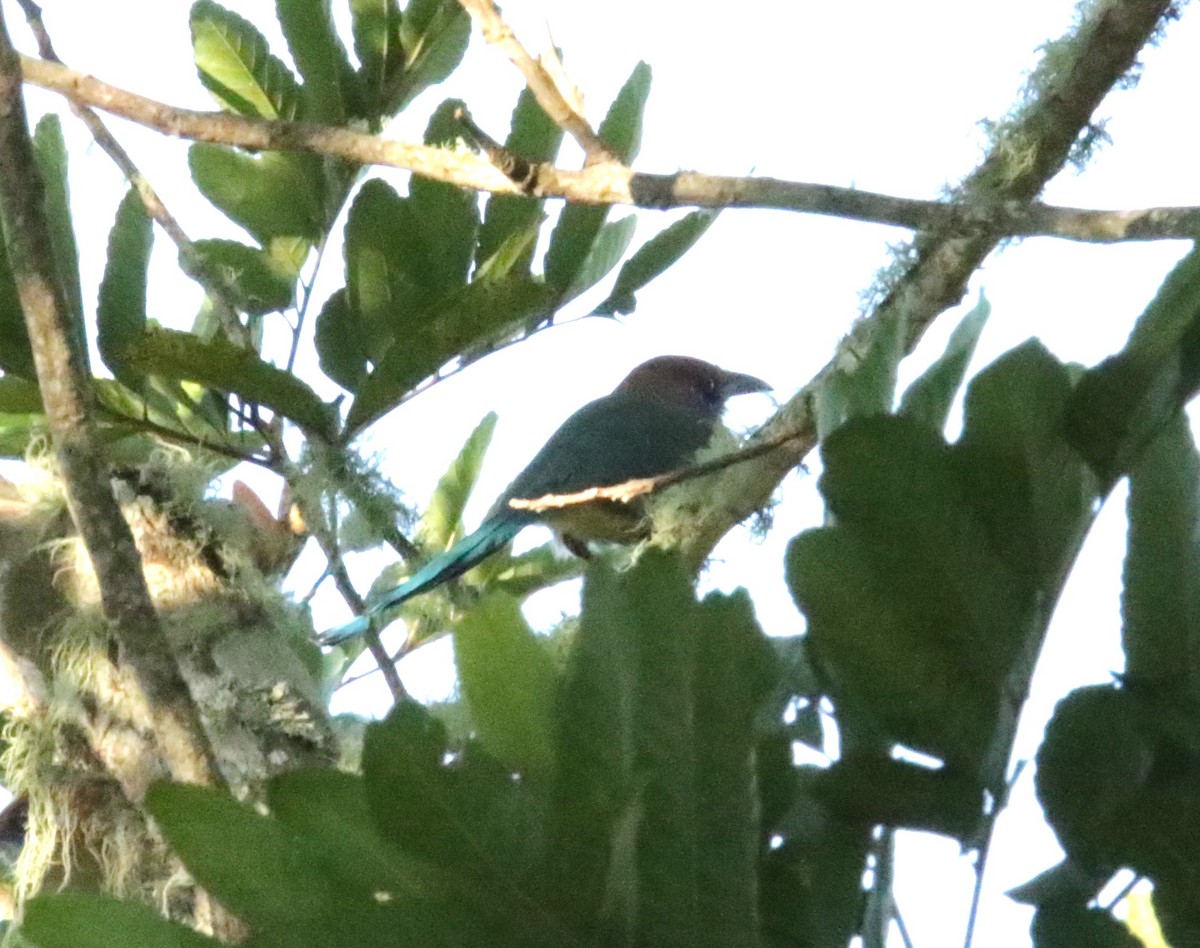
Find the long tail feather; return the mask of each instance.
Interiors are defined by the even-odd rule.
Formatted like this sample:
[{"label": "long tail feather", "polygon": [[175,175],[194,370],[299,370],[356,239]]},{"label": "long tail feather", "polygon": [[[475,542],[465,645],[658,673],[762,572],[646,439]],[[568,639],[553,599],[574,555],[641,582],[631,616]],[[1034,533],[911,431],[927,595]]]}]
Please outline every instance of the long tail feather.
[{"label": "long tail feather", "polygon": [[382,595],[370,604],[367,612],[348,623],[322,633],[317,640],[322,645],[336,645],[365,633],[376,616],[414,597],[459,577],[487,557],[511,541],[525,524],[508,520],[491,520],[444,553],[436,557],[398,586]]}]

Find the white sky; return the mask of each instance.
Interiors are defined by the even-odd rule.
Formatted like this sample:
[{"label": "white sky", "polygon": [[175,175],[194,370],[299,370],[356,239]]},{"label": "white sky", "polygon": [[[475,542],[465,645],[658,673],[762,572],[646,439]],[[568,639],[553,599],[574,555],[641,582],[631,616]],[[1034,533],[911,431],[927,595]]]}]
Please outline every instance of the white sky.
[{"label": "white sky", "polygon": [[[769,175],[930,198],[975,166],[985,142],[976,122],[1008,110],[1040,44],[1070,27],[1075,0],[1014,0],[1001,6],[952,0],[861,0],[853,4],[749,0],[718,6],[623,0],[585,5],[571,0],[509,0],[504,12],[530,47],[546,46],[547,25],[596,122],[638,58],[655,71],[638,169]],[[779,212],[728,211],[684,261],[640,295],[638,311],[620,322],[584,319],[497,354],[412,402],[379,424],[367,448],[386,457],[385,468],[415,503],[422,503],[470,430],[489,409],[502,419],[468,521],[472,523],[561,421],[577,406],[611,388],[633,365],[657,353],[690,353],[765,378],[785,399],[826,361],[858,310],[858,297],[903,231]],[[1059,357],[1091,364],[1121,347],[1133,320],[1185,246],[1180,242],[1106,247],[1032,238],[990,259],[972,282],[972,296],[985,289],[994,309],[972,371],[1031,336],[1040,337]],[[1200,203],[1200,182],[1194,172],[1200,132],[1185,116],[1200,69],[1200,18],[1187,11],[1160,47],[1144,54],[1144,76],[1136,91],[1116,93],[1101,107],[1113,139],[1081,176],[1065,172],[1046,192],[1051,202],[1104,207]],[[46,20],[61,57],[72,67],[179,106],[213,108],[191,65],[186,3],[175,0],[43,0]],[[1119,671],[1119,574],[1124,528],[1121,493],[1102,514],[1060,605],[1019,741],[1017,756],[1032,755],[1053,703],[1072,687]],[[821,519],[814,477],[793,475],[784,486],[771,537],[756,546],[739,530],[721,546],[706,582],[721,589],[747,584],[770,634],[794,634],[802,623],[782,583],[782,550],[790,536]],[[1033,801],[1030,767],[995,838],[976,943],[981,948],[1027,944],[1028,915],[1001,894],[1058,860],[1058,850]],[[960,944],[974,876],[952,842],[904,838],[896,894],[914,941],[923,948]],[[69,115],[63,122],[72,150],[72,182],[86,301],[94,300],[109,226],[125,184]],[[480,125],[502,139],[520,83],[510,63],[475,38],[465,70],[420,98],[390,134],[416,140],[432,107],[446,96],[464,97]],[[194,192],[186,173],[186,146],[116,120],[110,124],[193,238],[240,234]],[[165,324],[186,328],[200,301],[196,287],[172,278],[174,251],[160,233],[150,312]],[[435,646],[401,666],[407,684],[420,695],[445,690],[447,649]],[[286,60],[269,1],[228,3],[259,25]],[[909,379],[939,350],[954,322],[953,314],[936,325],[903,376]],[[758,397],[737,399],[728,419],[734,427],[754,425],[770,413],[770,403]],[[377,675],[347,697],[357,707],[380,707]],[[4,8],[19,46],[34,52],[15,3]],[[327,256],[322,295],[341,279],[340,255]],[[354,563],[363,590],[383,561],[369,558]],[[561,594],[534,608],[535,620],[571,606]],[[642,214],[635,247],[668,220]],[[333,595],[318,602],[318,626],[338,620]],[[62,106],[53,96],[30,93],[33,113]],[[602,297],[595,294],[564,315],[580,316]],[[310,380],[326,395],[336,392],[314,369]],[[403,190],[405,175],[383,172]]]}]

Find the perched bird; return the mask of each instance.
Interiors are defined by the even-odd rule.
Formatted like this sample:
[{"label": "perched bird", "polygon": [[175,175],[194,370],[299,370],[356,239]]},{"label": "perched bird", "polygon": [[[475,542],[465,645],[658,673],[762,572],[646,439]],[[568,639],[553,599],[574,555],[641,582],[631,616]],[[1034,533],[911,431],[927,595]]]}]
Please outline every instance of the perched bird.
[{"label": "perched bird", "polygon": [[630,543],[645,537],[647,529],[641,505],[599,500],[538,512],[510,507],[510,500],[567,494],[657,475],[686,466],[713,435],[727,399],[735,395],[766,391],[771,387],[755,377],[727,371],[696,358],[663,355],[637,366],[610,394],[590,402],[567,419],[495,503],[479,528],[418,570],[398,586],[376,598],[362,616],[319,637],[322,644],[333,645],[364,633],[379,614],[456,578],[510,542],[525,527],[538,522],[553,528],[572,552],[586,557],[588,541]]}]

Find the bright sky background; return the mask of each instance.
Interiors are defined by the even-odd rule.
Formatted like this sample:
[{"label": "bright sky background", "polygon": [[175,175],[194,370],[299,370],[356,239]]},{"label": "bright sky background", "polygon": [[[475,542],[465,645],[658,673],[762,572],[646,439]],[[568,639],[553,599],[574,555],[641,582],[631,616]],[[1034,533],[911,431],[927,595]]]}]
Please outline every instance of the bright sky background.
[{"label": "bright sky background", "polygon": [[[504,13],[528,46],[541,50],[552,35],[596,122],[638,59],[649,61],[655,72],[638,169],[768,175],[931,198],[977,163],[986,142],[977,122],[1008,111],[1041,44],[1069,29],[1075,0],[1013,0],[1001,6],[950,0],[861,0],[853,4],[751,0],[710,6],[632,0],[509,0]],[[573,322],[487,359],[422,396],[377,425],[367,445],[413,502],[421,505],[471,429],[488,409],[499,412],[500,423],[468,521],[474,522],[559,423],[580,404],[609,390],[634,364],[662,352],[694,355],[767,379],[784,400],[826,362],[858,311],[858,296],[904,231],[779,212],[728,211],[684,261],[639,295],[638,311],[620,322],[594,319]],[[974,279],[967,305],[984,289],[994,308],[972,371],[1033,335],[1062,358],[1091,364],[1120,348],[1134,319],[1185,246],[1182,242],[1105,247],[1031,238],[992,257]],[[1054,203],[1102,207],[1200,203],[1195,166],[1200,129],[1186,118],[1200,67],[1200,14],[1187,10],[1160,48],[1146,51],[1141,85],[1108,98],[1101,110],[1113,140],[1081,175],[1065,172],[1045,194]],[[67,65],[181,107],[213,108],[191,65],[186,3],[175,0],[43,0],[48,27]],[[1119,490],[1100,519],[1064,595],[1022,725],[1016,756],[1032,755],[1054,702],[1077,684],[1105,680],[1122,666],[1118,637],[1124,494]],[[705,586],[752,589],[761,623],[773,635],[795,634],[803,624],[782,583],[782,552],[788,538],[821,520],[814,462],[811,474],[787,479],[769,539],[756,545],[738,530],[719,549]],[[979,948],[1027,944],[1029,914],[1001,894],[1057,861],[1060,853],[1033,800],[1030,767],[997,831],[976,942]],[[896,893],[915,945],[960,945],[974,875],[952,841],[902,838]],[[125,186],[115,169],[69,116],[65,117],[86,302],[95,298],[109,226]],[[502,139],[521,82],[512,65],[475,37],[465,70],[422,96],[390,135],[417,140],[430,110],[445,96],[464,97],[480,125]],[[186,145],[113,119],[112,127],[193,238],[242,235],[197,195],[186,174]],[[160,232],[149,312],[165,324],[186,328],[200,302],[199,290],[174,278],[174,250]],[[446,647],[432,646],[400,666],[407,685],[420,695],[441,694],[448,687]],[[267,33],[277,54],[288,59],[268,1],[225,0]],[[935,326],[903,375],[908,380],[939,351],[956,318],[951,313]],[[756,425],[771,412],[767,398],[738,398],[727,419],[734,428]],[[378,675],[346,695],[356,709],[381,707]],[[8,24],[22,50],[35,52],[15,4],[7,2]],[[319,298],[341,280],[340,252],[327,255]],[[536,622],[572,605],[561,593],[531,607]],[[384,560],[367,557],[352,563],[364,590]],[[317,601],[318,626],[341,619],[332,595]],[[642,214],[636,246],[669,218]],[[34,115],[62,103],[46,93],[29,94]],[[313,367],[310,379],[327,396],[337,391]],[[587,313],[597,294],[563,314],[569,320]],[[314,559],[296,580],[302,589],[321,567]],[[405,174],[381,172],[402,190]],[[255,481],[269,497],[279,486]]]}]

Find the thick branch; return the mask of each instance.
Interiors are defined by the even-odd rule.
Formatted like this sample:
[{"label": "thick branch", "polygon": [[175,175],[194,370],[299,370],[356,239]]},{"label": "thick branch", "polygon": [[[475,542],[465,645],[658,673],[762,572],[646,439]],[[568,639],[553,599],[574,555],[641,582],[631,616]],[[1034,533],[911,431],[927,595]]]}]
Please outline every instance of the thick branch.
[{"label": "thick branch", "polygon": [[21,68],[0,12],[0,209],[10,266],[25,315],[44,407],[64,482],[69,509],[91,559],[99,584],[104,612],[116,628],[124,659],[134,668],[149,715],[154,722],[159,752],[173,778],[198,783],[217,783],[221,780],[194,704],[159,627],[129,528],[116,502],[93,428],[90,382],[85,353],[72,344],[74,333],[53,266],[54,257],[43,207],[43,190],[34,160],[21,93]]},{"label": "thick branch", "polygon": [[[527,189],[517,184],[488,160],[467,152],[387,140],[345,129],[310,124],[244,118],[222,113],[181,109],[126,91],[53,63],[22,57],[22,68],[27,82],[173,136],[255,150],[292,150],[334,156],[358,163],[395,167],[470,189],[507,194],[530,193],[541,198],[559,198],[578,203],[627,205],[655,209],[686,207],[774,209],[831,216],[916,230],[978,231],[989,236],[1051,236],[1089,242],[1196,238],[1200,233],[1200,207],[1166,207],[1124,210],[1092,210],[1057,207],[1033,203],[1001,188],[988,192],[970,191],[954,201],[921,200],[828,185],[767,178],[720,176],[688,171],[670,175],[642,174],[609,162],[574,171],[543,164],[532,166]],[[990,247],[995,237],[983,240]]]},{"label": "thick branch", "polygon": [[[1072,145],[1078,140],[1105,94],[1130,70],[1139,51],[1170,13],[1169,0],[1100,0],[1088,7],[1075,33],[1054,44],[1055,62],[1066,61],[1053,76],[1035,72],[1021,109],[1002,126],[991,152],[958,190],[970,201],[981,197],[1006,205],[1030,201],[1067,161]],[[777,485],[816,446],[815,393],[836,367],[856,364],[855,352],[865,351],[870,332],[885,318],[903,318],[907,328],[905,351],[911,351],[934,318],[963,298],[970,276],[1006,235],[1002,227],[983,223],[971,233],[930,227],[918,233],[914,242],[915,260],[895,282],[872,315],[854,328],[832,360],[772,418],[757,436],[764,441],[786,432],[807,435],[790,440],[757,462],[734,466],[714,484],[712,507],[694,522],[695,535],[689,546],[689,558],[701,564],[720,538],[734,525],[767,504]],[[1025,160],[1013,166],[1014,143]]]}]

